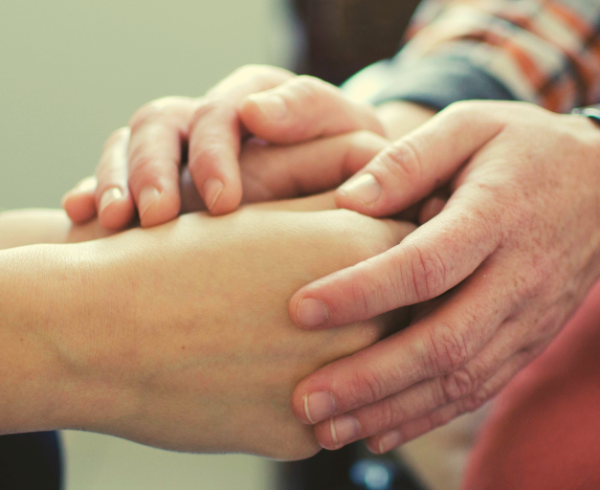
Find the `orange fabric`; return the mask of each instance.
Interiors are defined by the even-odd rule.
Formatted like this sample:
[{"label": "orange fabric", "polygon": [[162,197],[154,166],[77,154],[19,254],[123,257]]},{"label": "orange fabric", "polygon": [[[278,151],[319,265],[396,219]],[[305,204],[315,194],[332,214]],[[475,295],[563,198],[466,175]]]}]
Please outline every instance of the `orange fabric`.
[{"label": "orange fabric", "polygon": [[593,289],[580,309],[545,353],[515,378],[498,398],[493,411],[482,432],[467,468],[463,490],[600,490],[600,283]]},{"label": "orange fabric", "polygon": [[597,103],[600,95],[600,2],[585,0],[424,0],[408,31],[406,48],[401,59],[409,64],[438,52],[473,60],[473,65],[486,70],[520,99],[541,105],[552,110],[568,112],[575,106]]}]

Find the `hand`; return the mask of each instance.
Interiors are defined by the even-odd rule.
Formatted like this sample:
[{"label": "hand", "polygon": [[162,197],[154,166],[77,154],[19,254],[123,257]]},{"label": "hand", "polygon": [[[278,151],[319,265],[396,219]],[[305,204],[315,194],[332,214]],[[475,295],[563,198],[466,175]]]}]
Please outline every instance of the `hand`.
[{"label": "hand", "polygon": [[[397,246],[372,259],[319,280],[299,290],[290,301],[290,314],[295,324],[303,328],[326,328],[366,319],[395,308],[431,300],[406,329],[353,356],[333,363],[305,379],[294,392],[293,406],[296,416],[305,423],[314,423],[318,440],[324,448],[335,448],[364,437],[374,452],[386,451],[485,403],[551,342],[600,275],[600,130],[585,118],[554,114],[524,103],[471,102],[452,105],[411,134],[391,145],[336,192],[336,204],[372,216],[385,216],[405,208],[449,181],[452,195],[442,212]],[[356,430],[339,435],[338,423]]]},{"label": "hand", "polygon": [[94,192],[91,196],[89,180],[65,195],[63,206],[75,223],[88,220],[98,212],[101,224],[108,229],[122,229],[134,218],[136,206],[139,211],[142,226],[152,226],[166,222],[180,214],[180,198],[178,186],[179,167],[186,160],[193,181],[209,211],[217,215],[234,211],[242,200],[243,189],[238,162],[242,141],[251,135],[273,143],[288,144],[364,129],[383,135],[383,128],[371,106],[349,102],[339,89],[320,80],[304,76],[296,77],[291,73],[278,68],[262,66],[247,66],[233,73],[202,98],[169,97],[152,102],[141,108],[130,121],[130,127],[118,130],[108,139],[96,173],[98,185],[91,182]]},{"label": "hand", "polygon": [[[62,276],[76,279],[78,304],[71,301],[70,319],[45,333],[61,373],[66,371],[67,386],[50,386],[62,399],[53,401],[60,416],[52,427],[74,427],[116,435],[158,447],[195,452],[246,452],[284,459],[306,458],[319,450],[312,430],[296,421],[289,407],[293,387],[306,375],[334,359],[346,356],[375,342],[401,325],[400,312],[345,328],[312,333],[295,329],[288,318],[286,304],[294,289],[312,280],[375,255],[398,243],[415,226],[369,218],[347,210],[320,210],[334,205],[332,196],[323,195],[297,201],[249,206],[219,219],[194,213],[152,230],[134,229],[107,239],[67,246],[61,254],[77,267],[62,266]],[[54,316],[45,314],[43,323],[46,327]]]},{"label": "hand", "polygon": [[[241,178],[245,192],[243,204],[279,200],[320,193],[334,188],[362,168],[380,151],[387,145],[388,140],[367,131],[358,131],[337,136],[321,138],[304,143],[281,146],[269,145],[254,138],[247,141],[243,146],[240,156],[240,164]],[[207,210],[194,184],[189,168],[186,166],[181,169],[179,188],[181,199],[181,213]],[[97,188],[96,177],[88,177],[80,183],[76,198],[81,204],[85,199],[92,208]],[[118,164],[126,166],[126,162],[122,160]],[[85,221],[85,227],[94,222]],[[315,173],[319,173],[319,178],[315,179]]]}]

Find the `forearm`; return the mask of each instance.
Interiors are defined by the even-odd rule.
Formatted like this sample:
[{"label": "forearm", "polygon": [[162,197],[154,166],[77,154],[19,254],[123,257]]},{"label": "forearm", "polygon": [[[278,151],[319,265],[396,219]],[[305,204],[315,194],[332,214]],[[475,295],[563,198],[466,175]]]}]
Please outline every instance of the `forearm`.
[{"label": "forearm", "polygon": [[0,356],[2,360],[0,371],[0,434],[60,428],[63,424],[64,409],[69,405],[64,395],[68,377],[62,368],[56,353],[53,330],[57,327],[56,318],[66,323],[72,318],[71,311],[72,298],[70,293],[74,289],[66,282],[73,279],[65,277],[64,256],[55,246],[34,246],[0,252]]},{"label": "forearm", "polygon": [[28,245],[43,243],[50,244],[71,243],[90,240],[106,236],[111,234],[100,227],[96,219],[78,227],[72,223],[63,211],[50,209],[26,209],[22,210],[7,211],[0,213],[0,250]]}]

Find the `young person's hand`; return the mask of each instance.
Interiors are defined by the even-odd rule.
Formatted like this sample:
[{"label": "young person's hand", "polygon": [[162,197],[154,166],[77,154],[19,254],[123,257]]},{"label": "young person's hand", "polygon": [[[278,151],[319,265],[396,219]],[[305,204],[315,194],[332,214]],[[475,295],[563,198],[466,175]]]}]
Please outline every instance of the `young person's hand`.
[{"label": "young person's hand", "polygon": [[[242,142],[251,135],[272,143],[287,144],[306,141],[325,136],[339,135],[356,130],[367,130],[383,135],[384,130],[372,107],[349,101],[339,89],[316,78],[295,75],[279,68],[264,66],[246,66],[236,71],[201,98],[170,97],[154,101],[141,108],[132,118],[128,127],[116,131],[107,141],[96,174],[97,182],[87,180],[65,195],[63,205],[74,222],[83,222],[98,213],[101,224],[108,229],[122,229],[133,220],[137,208],[142,226],[152,226],[166,222],[180,214],[181,204],[178,184],[179,168],[187,161],[191,177],[207,209],[215,215],[231,212],[241,203],[246,191],[242,183],[238,161]],[[95,189],[90,200],[90,181]]]},{"label": "young person's hand", "polygon": [[284,459],[306,458],[319,450],[312,429],[296,421],[289,404],[294,387],[304,377],[329,362],[353,354],[401,327],[403,311],[343,328],[309,333],[295,328],[288,317],[287,303],[295,289],[313,280],[376,255],[399,243],[415,226],[389,221],[376,220],[347,210],[327,210],[335,205],[331,194],[282,203],[277,202],[246,206],[234,213],[218,218],[191,213],[163,226],[146,230],[138,228],[104,239],[73,245],[24,247],[0,252],[3,273],[0,283],[10,294],[0,297],[2,327],[3,367],[0,428],[3,432],[66,428],[75,428],[116,435],[147,444],[176,450],[204,452],[246,452]]}]

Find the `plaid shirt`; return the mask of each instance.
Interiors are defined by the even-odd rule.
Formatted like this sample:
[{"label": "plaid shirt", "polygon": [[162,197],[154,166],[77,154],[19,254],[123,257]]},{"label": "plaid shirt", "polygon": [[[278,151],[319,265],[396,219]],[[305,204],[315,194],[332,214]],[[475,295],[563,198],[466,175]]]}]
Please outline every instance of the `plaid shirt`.
[{"label": "plaid shirt", "polygon": [[557,112],[569,112],[573,107],[600,102],[600,0],[424,0],[417,11],[406,36],[407,42],[395,59],[371,66],[351,79],[346,85],[349,96],[377,103],[394,99],[403,99],[441,108],[457,100],[474,99],[502,99],[527,101]]}]

